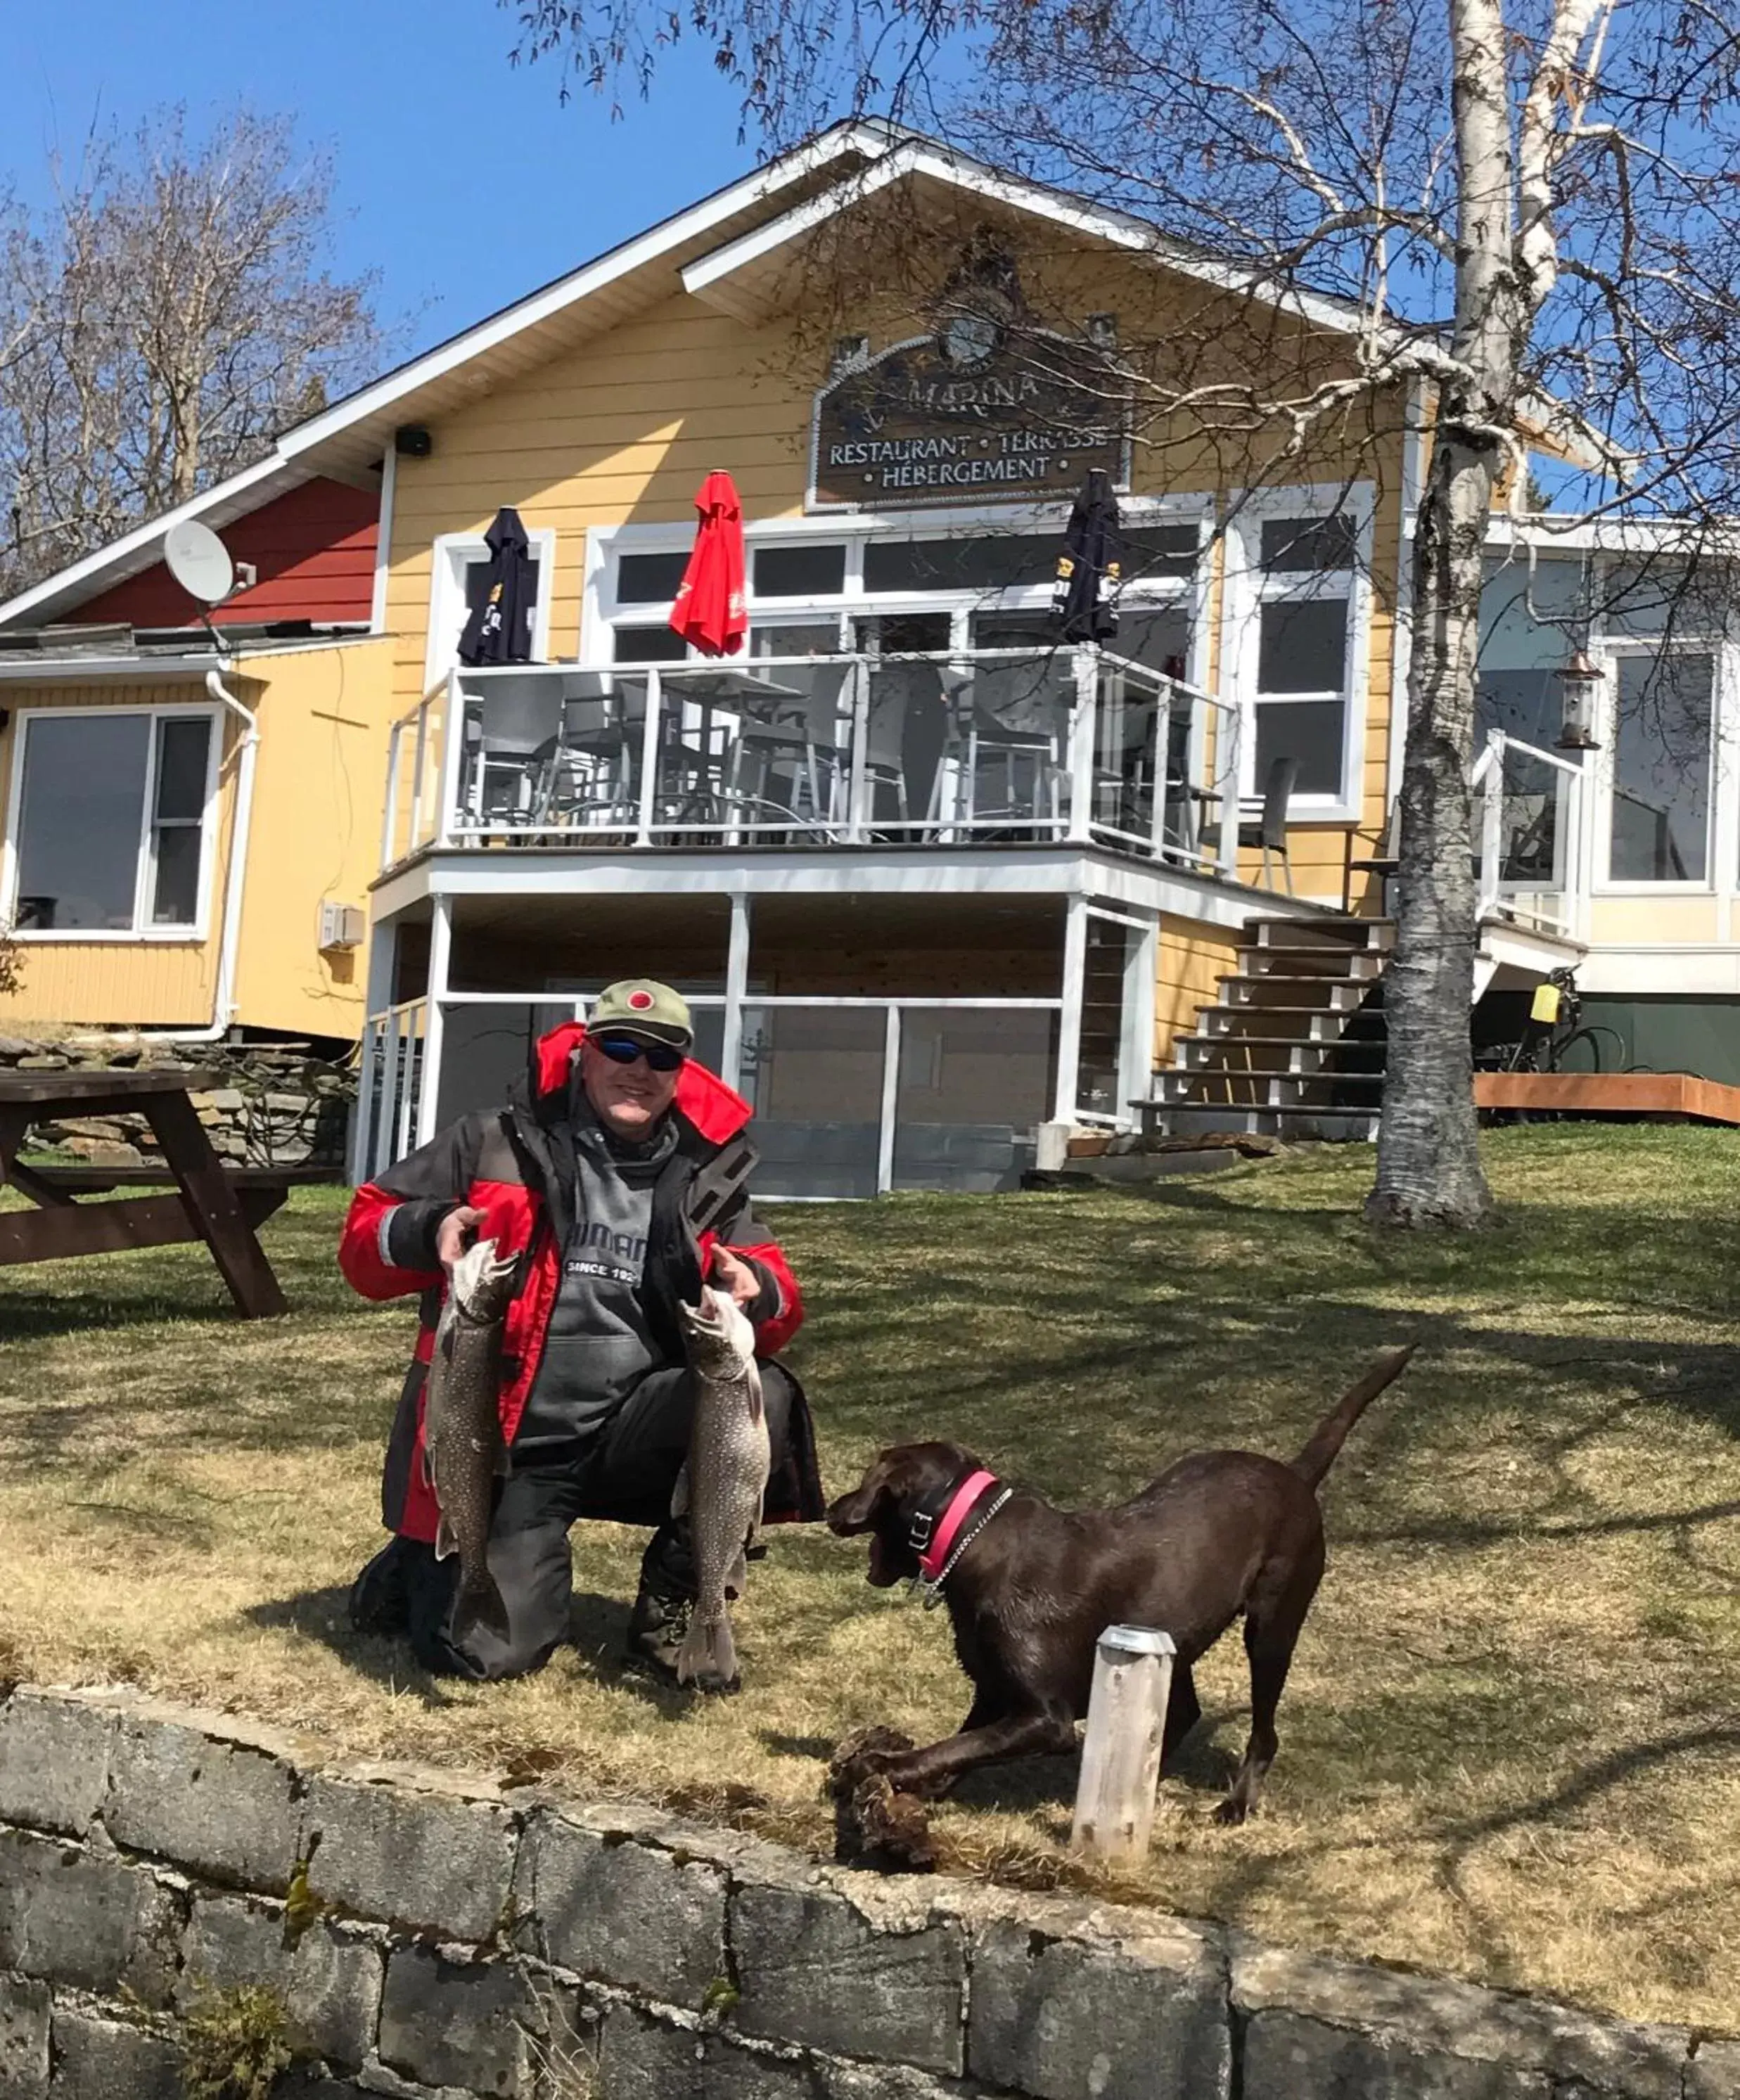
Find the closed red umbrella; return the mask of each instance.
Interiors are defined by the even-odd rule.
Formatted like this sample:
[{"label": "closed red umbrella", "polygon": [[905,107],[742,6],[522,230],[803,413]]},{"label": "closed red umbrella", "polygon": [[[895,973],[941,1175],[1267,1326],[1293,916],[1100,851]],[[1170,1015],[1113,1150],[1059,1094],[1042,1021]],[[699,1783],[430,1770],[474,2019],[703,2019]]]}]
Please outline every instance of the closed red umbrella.
[{"label": "closed red umbrella", "polygon": [[705,655],[716,656],[739,651],[748,627],[745,599],[745,559],[740,501],[729,474],[716,471],[709,474],[695,499],[700,521],[687,567],[676,596],[670,621],[673,629]]}]

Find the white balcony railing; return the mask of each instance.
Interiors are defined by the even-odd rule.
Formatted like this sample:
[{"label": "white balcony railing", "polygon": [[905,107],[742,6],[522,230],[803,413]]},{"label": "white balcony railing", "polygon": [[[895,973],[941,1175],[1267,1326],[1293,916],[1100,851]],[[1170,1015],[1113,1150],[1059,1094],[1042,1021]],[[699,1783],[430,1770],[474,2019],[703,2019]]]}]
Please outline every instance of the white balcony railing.
[{"label": "white balcony railing", "polygon": [[595,668],[548,666],[455,671],[392,729],[382,865],[386,867],[430,846],[484,849],[514,840],[576,849],[687,845],[996,845],[1039,840],[1099,841],[1132,854],[1230,876],[1237,851],[1238,712],[1214,695],[1094,647],[748,659],[714,664]]},{"label": "white balcony railing", "polygon": [[1476,758],[1469,779],[1476,797],[1473,824],[1480,917],[1504,917],[1525,926],[1574,938],[1582,937],[1587,887],[1584,874],[1585,774],[1580,765],[1495,730]]}]

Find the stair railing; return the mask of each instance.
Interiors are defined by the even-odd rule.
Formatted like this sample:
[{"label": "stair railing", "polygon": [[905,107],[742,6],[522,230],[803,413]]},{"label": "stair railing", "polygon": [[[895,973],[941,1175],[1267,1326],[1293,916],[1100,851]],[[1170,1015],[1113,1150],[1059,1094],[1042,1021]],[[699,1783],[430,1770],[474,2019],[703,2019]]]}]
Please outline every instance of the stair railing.
[{"label": "stair railing", "polygon": [[1470,788],[1480,799],[1476,829],[1478,917],[1503,917],[1547,933],[1579,938],[1588,900],[1583,873],[1584,774],[1582,766],[1499,730],[1491,730],[1470,771]]}]

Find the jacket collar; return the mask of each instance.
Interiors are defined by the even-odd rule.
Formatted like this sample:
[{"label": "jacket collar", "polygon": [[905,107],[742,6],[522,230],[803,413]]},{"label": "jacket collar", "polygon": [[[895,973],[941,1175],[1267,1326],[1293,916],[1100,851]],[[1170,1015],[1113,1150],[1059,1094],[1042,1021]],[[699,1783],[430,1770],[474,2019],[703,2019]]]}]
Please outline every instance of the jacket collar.
[{"label": "jacket collar", "polygon": [[[675,1110],[703,1140],[720,1145],[746,1126],[753,1114],[749,1104],[719,1077],[691,1057],[678,1076],[674,1101]],[[585,1037],[585,1024],[567,1021],[539,1039],[532,1052],[529,1080],[532,1109],[540,1121],[547,1122],[566,1114],[573,1056]]]}]

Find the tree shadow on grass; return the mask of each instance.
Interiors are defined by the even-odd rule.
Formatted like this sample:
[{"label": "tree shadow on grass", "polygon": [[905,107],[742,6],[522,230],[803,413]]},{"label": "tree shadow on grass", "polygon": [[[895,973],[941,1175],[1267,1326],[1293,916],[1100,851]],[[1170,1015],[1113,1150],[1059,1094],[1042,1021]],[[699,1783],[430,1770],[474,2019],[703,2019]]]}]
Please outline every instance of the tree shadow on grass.
[{"label": "tree shadow on grass", "polygon": [[258,1629],[296,1633],[329,1649],[349,1669],[396,1693],[409,1693],[431,1709],[444,1709],[457,1705],[443,1680],[422,1668],[414,1657],[407,1638],[356,1633],[348,1617],[349,1588],[345,1586],[325,1586],[247,1606],[238,1616]]},{"label": "tree shadow on grass", "polygon": [[214,1270],[209,1302],[189,1294],[166,1296],[160,1288],[143,1289],[136,1295],[124,1295],[110,1289],[69,1294],[7,1292],[0,1302],[0,1337],[11,1344],[104,1332],[118,1332],[137,1327],[214,1323],[236,1309]]}]

